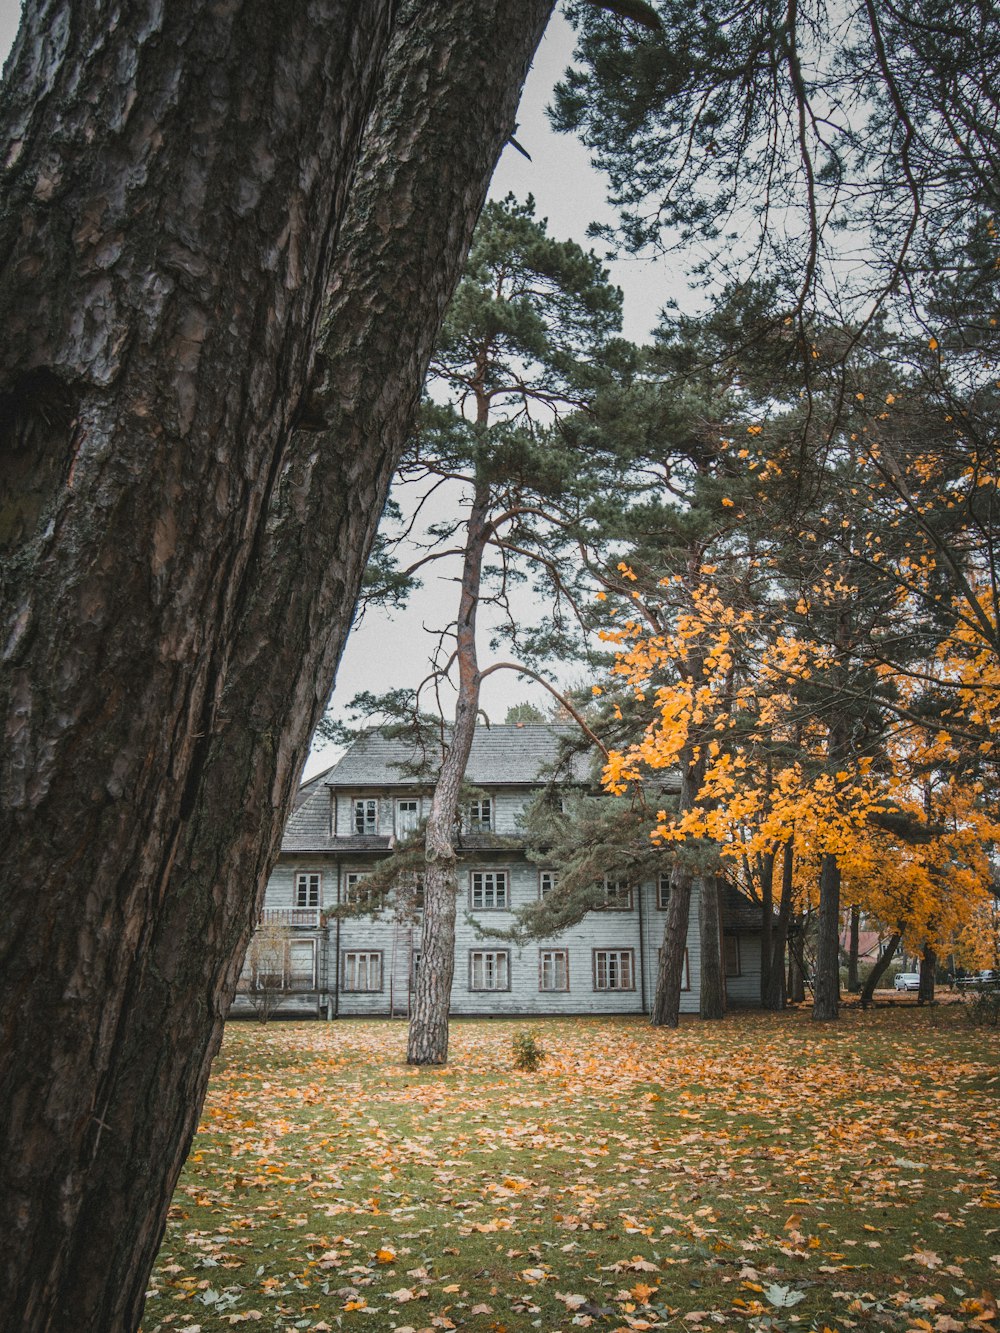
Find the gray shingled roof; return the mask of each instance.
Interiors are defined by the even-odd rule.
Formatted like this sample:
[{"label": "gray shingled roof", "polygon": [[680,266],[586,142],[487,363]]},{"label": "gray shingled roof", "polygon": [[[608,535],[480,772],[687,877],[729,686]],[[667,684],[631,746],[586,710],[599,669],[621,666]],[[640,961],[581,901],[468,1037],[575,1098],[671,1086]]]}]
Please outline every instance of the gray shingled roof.
[{"label": "gray shingled roof", "polygon": [[327,848],[333,844],[330,837],[331,811],[329,788],[323,783],[317,784],[309,783],[310,791],[293,812],[286,825],[282,841],[282,851],[300,851]]},{"label": "gray shingled roof", "polygon": [[[476,730],[466,774],[468,783],[486,787],[531,785],[544,780],[559,754],[560,739],[578,734],[574,727],[532,723],[480,726]],[[412,786],[415,781],[432,782],[440,759],[440,752],[435,747],[422,754],[405,738],[391,738],[374,731],[361,737],[325,775],[325,785],[339,788],[388,787]],[[588,785],[594,781],[593,761],[588,754],[574,755],[567,771],[563,769],[562,780]]]}]

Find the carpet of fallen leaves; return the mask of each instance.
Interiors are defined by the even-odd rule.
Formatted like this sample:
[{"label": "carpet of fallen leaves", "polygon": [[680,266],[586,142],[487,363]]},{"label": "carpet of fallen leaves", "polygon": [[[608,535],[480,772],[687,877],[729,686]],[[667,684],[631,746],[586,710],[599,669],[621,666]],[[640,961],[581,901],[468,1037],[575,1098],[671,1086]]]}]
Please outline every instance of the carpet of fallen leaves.
[{"label": "carpet of fallen leaves", "polygon": [[[406,1025],[387,1021],[229,1026],[198,1134],[179,1185],[147,1301],[144,1331],[258,1329],[514,1332],[518,1330],[779,1330],[1000,1333],[996,1298],[1000,1291],[1000,1033],[971,1028],[959,1007],[846,1012],[838,1025],[815,1026],[805,1013],[732,1015],[718,1025],[687,1020],[678,1031],[652,1030],[642,1019],[456,1022],[448,1068],[415,1070],[404,1066]],[[536,1074],[513,1070],[511,1036],[528,1028],[549,1054]]]}]

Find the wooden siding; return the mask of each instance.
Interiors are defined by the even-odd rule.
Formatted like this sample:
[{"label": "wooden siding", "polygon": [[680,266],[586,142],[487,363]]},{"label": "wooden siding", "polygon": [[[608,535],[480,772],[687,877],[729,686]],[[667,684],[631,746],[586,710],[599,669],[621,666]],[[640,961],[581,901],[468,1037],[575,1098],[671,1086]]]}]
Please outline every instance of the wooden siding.
[{"label": "wooden siding", "polygon": [[[478,851],[468,847],[461,853],[452,1010],[455,1015],[616,1014],[648,1012],[652,1005],[666,913],[658,904],[655,882],[646,882],[634,893],[631,909],[594,911],[558,936],[519,947],[497,937],[513,925],[512,908],[537,901],[539,868],[514,847],[488,848],[480,838]],[[331,1016],[406,1015],[410,1004],[412,952],[419,947],[420,923],[398,922],[388,913],[337,918],[334,909],[344,901],[345,876],[369,872],[385,854],[385,843],[362,850],[355,844],[325,851],[283,852],[268,882],[265,909],[294,909],[297,872],[321,873],[321,904],[326,925],[308,934],[317,937],[316,1002],[325,1003]],[[331,791],[330,832],[339,840],[355,840],[354,801],[360,798],[378,800],[377,834],[381,840],[394,836],[397,799],[420,799],[420,815],[426,814],[430,795],[403,789],[360,788]],[[727,992],[733,1006],[759,1004],[760,964],[759,934],[745,931],[740,923],[740,976],[727,978]],[[520,813],[535,788],[481,788],[493,801],[494,831],[499,837],[518,838]],[[596,950],[632,951],[634,989],[604,990],[595,988],[594,963]],[[470,986],[470,957],[474,951],[507,951],[509,988],[501,990],[473,990]],[[505,870],[508,877],[508,905],[503,909],[471,909],[470,876],[476,870]],[[700,946],[698,928],[698,889],[694,889],[687,944],[690,988],[681,993],[681,1013],[699,1012]],[[379,953],[382,971],[378,990],[345,989],[344,955]],[[538,963],[542,950],[564,950],[568,957],[569,990],[541,990]],[[293,927],[293,936],[306,933]]]}]

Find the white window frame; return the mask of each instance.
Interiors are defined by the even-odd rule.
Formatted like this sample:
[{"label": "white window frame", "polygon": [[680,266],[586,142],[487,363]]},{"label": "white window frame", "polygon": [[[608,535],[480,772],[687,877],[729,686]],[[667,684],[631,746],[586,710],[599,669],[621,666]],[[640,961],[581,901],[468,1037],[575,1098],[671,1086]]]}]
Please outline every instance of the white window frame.
[{"label": "white window frame", "polygon": [[667,910],[669,906],[670,890],[670,875],[661,873],[657,878],[656,907],[660,910]]},{"label": "white window frame", "polygon": [[[618,949],[614,948],[598,949],[594,948],[593,953],[593,987],[596,992],[634,992],[636,988],[635,983],[635,950],[631,948]],[[623,978],[627,979],[627,984],[621,984]]]},{"label": "white window frame", "polygon": [[495,807],[493,797],[483,797],[470,801],[467,811],[467,826],[470,833],[494,832]]},{"label": "white window frame", "polygon": [[[469,950],[469,992],[510,991],[510,950]],[[478,984],[477,983],[477,966],[479,971]]]},{"label": "white window frame", "polygon": [[[421,816],[421,798],[397,798],[395,804],[395,833],[398,838],[404,838],[415,832],[419,825]],[[412,823],[400,817],[405,807],[406,815],[412,815]]]},{"label": "white window frame", "polygon": [[319,908],[322,903],[322,873],[313,871],[297,871],[295,876],[294,895],[294,908]]},{"label": "white window frame", "polygon": [[538,897],[539,901],[543,901],[557,887],[559,878],[559,872],[551,869],[539,869],[538,874]]},{"label": "white window frame", "polygon": [[[510,896],[510,878],[508,870],[497,868],[482,868],[469,871],[469,901],[471,909],[479,911],[509,910]],[[492,882],[487,885],[487,878]]]},{"label": "white window frame", "polygon": [[[341,957],[341,992],[349,994],[380,993],[383,988],[383,954],[381,950],[343,950]],[[365,983],[359,985],[359,979]]]},{"label": "white window frame", "polygon": [[[287,979],[287,989],[292,990],[301,989],[312,990],[316,989],[316,939],[292,939],[287,943],[285,967]],[[309,965],[305,981],[299,980],[293,962],[293,956],[297,953],[309,952]]]},{"label": "white window frame", "polygon": [[633,887],[626,881],[620,878],[605,876],[603,884],[604,901],[598,910],[613,911],[632,911],[634,904],[634,896]]},{"label": "white window frame", "polygon": [[[539,949],[539,992],[566,992],[570,991],[569,966],[569,951],[565,949]],[[562,980],[560,985],[560,971]]]},{"label": "white window frame", "polygon": [[352,799],[352,826],[354,834],[358,836],[373,836],[378,834],[379,828],[379,802],[377,798],[356,798]]}]

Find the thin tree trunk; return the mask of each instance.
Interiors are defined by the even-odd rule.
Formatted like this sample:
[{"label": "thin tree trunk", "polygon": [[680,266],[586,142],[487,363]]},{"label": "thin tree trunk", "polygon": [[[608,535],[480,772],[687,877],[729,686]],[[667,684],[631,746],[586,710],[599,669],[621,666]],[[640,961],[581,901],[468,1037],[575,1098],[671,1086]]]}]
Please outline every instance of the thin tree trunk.
[{"label": "thin tree trunk", "polygon": [[804,970],[802,954],[802,944],[806,921],[805,913],[798,913],[792,922],[788,934],[788,980],[787,984],[788,998],[791,1003],[799,1004],[803,1002],[805,997]]},{"label": "thin tree trunk", "polygon": [[820,875],[820,896],[818,920],[814,989],[813,1019],[817,1021],[832,1021],[838,1017],[840,993],[839,962],[840,900],[841,873],[836,855],[829,852],[822,857]]},{"label": "thin tree trunk", "polygon": [[700,1016],[704,1019],[721,1019],[726,1010],[725,983],[722,947],[721,910],[719,877],[708,873],[700,878],[698,908],[700,943]]},{"label": "thin tree trunk", "polygon": [[933,1003],[935,994],[935,982],[937,963],[937,954],[933,947],[925,941],[919,965],[919,984],[917,998],[918,1005]]},{"label": "thin tree trunk", "polygon": [[854,994],[858,993],[861,988],[859,977],[859,947],[860,925],[860,907],[856,904],[852,904],[850,908],[848,960],[848,991]]},{"label": "thin tree trunk", "polygon": [[[209,1069],[312,729],[328,694],[378,515],[444,308],[455,284],[496,156],[511,131],[519,87],[549,10],[549,3],[401,5],[383,77],[391,7],[377,0],[286,8],[265,5],[83,6],[54,3],[28,7],[0,103],[6,170],[0,217],[0,421],[0,545],[4,546],[1,702],[5,720],[0,837],[0,1326],[14,1330],[134,1330],[175,1182],[198,1118]],[[319,376],[311,358],[325,292],[329,303]]]},{"label": "thin tree trunk", "polygon": [[665,919],[663,942],[660,952],[656,989],[650,1019],[651,1025],[677,1028],[679,1019],[680,996],[683,987],[685,956],[689,923],[692,886],[692,876],[685,868],[677,867],[671,875],[669,900]]},{"label": "thin tree trunk", "polygon": [[901,932],[897,931],[891,935],[887,943],[883,946],[863,987],[860,996],[862,1008],[867,1008],[871,1004],[880,979],[888,967],[901,939]]},{"label": "thin tree trunk", "polygon": [[786,983],[785,961],[793,902],[794,842],[790,837],[785,844],[783,853],[781,898],[774,934],[769,988],[762,997],[765,1008],[774,1011],[784,1010],[790,988]]},{"label": "thin tree trunk", "polygon": [[767,998],[771,990],[771,979],[773,972],[774,920],[773,895],[773,886],[775,862],[775,852],[771,851],[760,857],[761,909],[761,965],[760,994],[762,1006],[767,1006]]},{"label": "thin tree trunk", "polygon": [[472,746],[479,706],[480,682],[476,637],[476,620],[480,594],[483,556],[488,536],[489,486],[478,479],[467,524],[456,641],[459,684],[455,718],[448,749],[435,787],[426,828],[425,904],[421,940],[421,965],[417,976],[408,1037],[407,1062],[414,1065],[445,1064],[448,1052],[450,996],[455,964],[455,919],[458,888],[454,834],[458,812],[458,801]]}]

